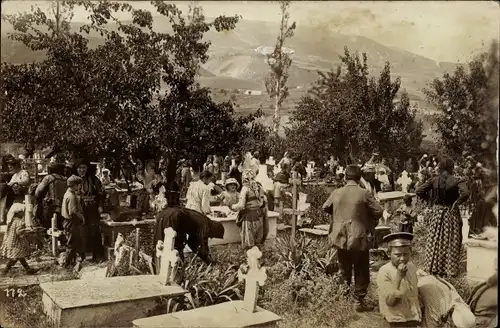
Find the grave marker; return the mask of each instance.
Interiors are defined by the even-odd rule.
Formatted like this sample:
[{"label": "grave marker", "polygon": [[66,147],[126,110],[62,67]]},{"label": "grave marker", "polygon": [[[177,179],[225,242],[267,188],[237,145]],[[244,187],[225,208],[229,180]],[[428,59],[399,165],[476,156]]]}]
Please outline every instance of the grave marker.
[{"label": "grave marker", "polygon": [[240,266],[238,273],[238,278],[240,282],[245,280],[244,308],[248,311],[255,312],[256,308],[256,304],[258,293],[258,286],[263,286],[267,278],[266,268],[260,267],[259,260],[262,256],[262,252],[255,246],[247,251],[248,271],[247,273],[244,273],[244,265]]},{"label": "grave marker", "polygon": [[54,214],[51,220],[51,228],[47,231],[47,235],[51,236],[52,249],[52,253],[54,257],[58,257],[58,239],[62,234],[63,236],[63,231],[58,230],[57,225],[57,216],[58,215]]},{"label": "grave marker", "polygon": [[401,174],[401,176],[396,182],[402,186],[402,192],[407,193],[408,191],[408,184],[409,186],[412,182],[412,180],[408,175],[408,173],[405,169]]},{"label": "grave marker", "polygon": [[179,260],[178,251],[174,248],[175,238],[177,233],[173,228],[169,227],[164,230],[165,236],[163,244],[163,248],[160,259],[160,267],[159,274],[160,282],[165,285],[171,284],[174,280],[178,262]]},{"label": "grave marker", "polygon": [[[277,322],[282,318],[271,312],[256,306],[256,300],[258,293],[258,287],[263,286],[267,276],[264,268],[260,267],[259,260],[262,254],[257,247],[254,247],[247,251],[247,259],[248,265],[240,267],[238,274],[240,281],[245,279],[245,293],[244,300],[232,301],[225,302],[210,306],[145,318],[132,321],[134,327],[139,328],[156,328],[160,327],[171,328],[192,328],[196,327],[201,328],[223,327],[228,328],[271,327],[275,327]],[[242,272],[248,267],[248,272]]]}]

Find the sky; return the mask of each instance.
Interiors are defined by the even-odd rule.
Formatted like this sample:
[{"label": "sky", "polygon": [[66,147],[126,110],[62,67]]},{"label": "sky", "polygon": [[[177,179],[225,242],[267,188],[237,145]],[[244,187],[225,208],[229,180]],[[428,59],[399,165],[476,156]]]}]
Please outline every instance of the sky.
[{"label": "sky", "polygon": [[[500,5],[493,1],[357,1],[296,1],[291,4],[290,19],[297,22],[297,29],[300,29],[301,24],[325,28],[343,34],[364,36],[386,45],[400,48],[438,61],[463,62],[471,58],[471,56],[487,49],[492,39],[500,39]],[[228,15],[240,14],[244,19],[279,22],[280,18],[279,4],[274,1],[263,2],[245,1],[201,1],[206,16],[213,17],[223,14]],[[29,10],[32,4],[48,10],[51,1],[38,1],[10,0],[2,2],[2,15]],[[128,1],[136,8],[151,10],[153,8],[148,1]],[[86,22],[87,13],[83,10],[76,10],[73,21]],[[176,2],[166,1],[178,5],[182,11],[187,10],[190,1]],[[129,17],[119,17],[125,19]]]}]

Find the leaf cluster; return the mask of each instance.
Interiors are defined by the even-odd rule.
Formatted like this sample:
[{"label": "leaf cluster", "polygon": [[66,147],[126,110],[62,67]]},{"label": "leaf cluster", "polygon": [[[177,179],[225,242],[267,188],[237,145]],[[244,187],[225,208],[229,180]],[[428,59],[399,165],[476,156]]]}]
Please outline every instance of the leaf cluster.
[{"label": "leaf cluster", "polygon": [[422,139],[422,124],[415,119],[416,109],[410,103],[408,96],[405,91],[398,97],[400,90],[400,79],[391,80],[390,63],[387,62],[378,78],[371,77],[366,54],[351,54],[346,46],[344,53],[340,58],[342,63],[336,70],[325,74],[319,73],[320,77],[314,86],[299,102],[291,117],[291,126],[286,132],[290,144],[294,146],[294,152],[319,161],[324,161],[331,155],[337,156],[346,163],[353,163],[360,159],[367,160],[373,151],[378,150],[383,157],[396,158],[403,162],[417,150]]},{"label": "leaf cluster", "polygon": [[[0,139],[34,144],[38,147],[52,146],[60,150],[69,150],[88,156],[122,158],[132,155],[146,160],[166,155],[174,162],[181,158],[205,157],[207,153],[218,151],[226,152],[238,146],[239,139],[251,133],[248,126],[259,113],[245,117],[236,118],[231,103],[214,103],[207,89],[201,87],[195,80],[200,66],[208,60],[209,42],[203,39],[205,33],[211,29],[222,31],[233,29],[240,18],[220,16],[210,22],[206,20],[201,7],[193,5],[187,14],[183,14],[175,5],[157,1],[151,1],[158,15],[167,19],[170,31],[166,32],[153,28],[153,14],[148,11],[135,9],[128,3],[108,1],[70,0],[61,2],[57,17],[53,18],[38,8],[32,8],[31,13],[3,16],[5,20],[13,25],[15,32],[8,37],[25,45],[32,50],[46,52],[46,59],[40,62],[22,65],[2,64],[2,80],[0,94],[3,106],[0,115],[1,128]],[[89,13],[89,24],[82,26],[79,31],[72,31],[70,22],[72,10],[77,7],[84,7]],[[103,43],[92,50],[88,45],[88,37],[96,33],[102,35]],[[131,14],[131,21],[122,21],[115,17],[118,11]]]},{"label": "leaf cluster", "polygon": [[499,66],[498,43],[493,43],[489,51],[469,62],[467,68],[461,65],[451,74],[445,73],[442,78],[434,80],[424,92],[428,101],[437,107],[439,112],[434,118],[434,125],[440,136],[439,144],[448,154],[457,159],[462,159],[467,155],[475,155],[477,159],[486,163],[491,166],[495,166],[498,130],[497,124],[498,118],[498,96]]}]

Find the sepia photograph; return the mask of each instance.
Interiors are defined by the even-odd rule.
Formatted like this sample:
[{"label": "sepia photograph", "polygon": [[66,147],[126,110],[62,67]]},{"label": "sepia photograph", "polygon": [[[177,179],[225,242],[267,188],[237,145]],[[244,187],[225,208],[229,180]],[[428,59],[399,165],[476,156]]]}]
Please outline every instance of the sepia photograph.
[{"label": "sepia photograph", "polygon": [[497,328],[498,322],[498,149],[500,2],[494,1],[228,1],[1,0],[0,143],[0,327],[13,328],[272,328]]}]

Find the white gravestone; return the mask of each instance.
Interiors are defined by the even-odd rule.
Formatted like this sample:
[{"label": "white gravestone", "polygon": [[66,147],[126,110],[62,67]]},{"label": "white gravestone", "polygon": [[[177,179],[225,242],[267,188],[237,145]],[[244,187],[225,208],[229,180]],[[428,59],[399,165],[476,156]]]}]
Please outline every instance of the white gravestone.
[{"label": "white gravestone", "polygon": [[306,168],[306,179],[310,180],[311,179],[313,178],[314,168],[312,164],[313,163],[308,163],[307,167]]},{"label": "white gravestone", "polygon": [[255,246],[247,251],[248,262],[247,269],[245,265],[240,266],[238,273],[238,278],[240,282],[245,280],[245,290],[243,307],[248,311],[253,313],[256,309],[256,303],[258,295],[258,286],[263,286],[267,278],[266,268],[260,267],[259,260],[262,256],[262,252]]},{"label": "white gravestone", "polygon": [[267,172],[267,165],[260,165],[258,174],[255,179],[255,180],[261,184],[265,192],[272,191],[274,187],[274,185],[273,180],[268,177]]},{"label": "white gravestone", "polygon": [[[299,198],[297,204],[297,210],[301,212],[298,213],[302,213],[306,211],[310,208],[311,204],[309,203],[307,203],[307,194],[300,192],[299,193]],[[301,219],[301,214],[298,214],[297,219],[299,222]]]},{"label": "white gravestone", "polygon": [[160,267],[159,274],[160,282],[165,285],[169,285],[173,283],[175,277],[177,266],[179,260],[178,251],[174,247],[176,232],[173,228],[170,227],[165,229],[165,236],[163,244],[157,243],[157,252],[156,256],[160,258]]},{"label": "white gravestone", "polygon": [[402,186],[402,192],[407,193],[408,191],[408,186],[412,183],[412,179],[408,176],[408,172],[405,170],[401,173],[401,177],[396,181],[397,183],[398,184]]}]

